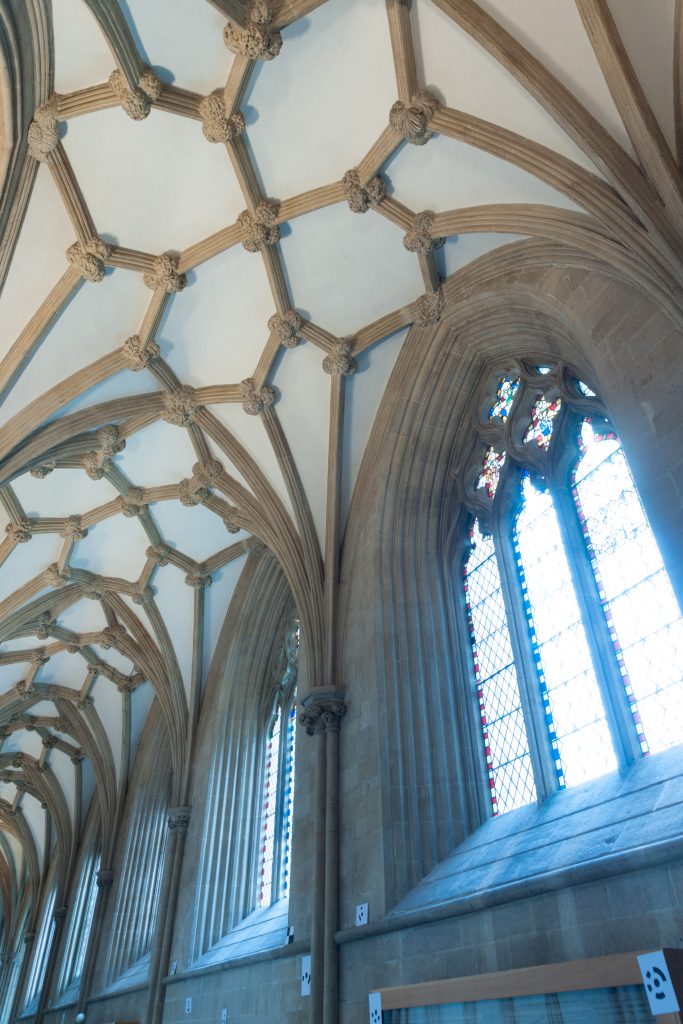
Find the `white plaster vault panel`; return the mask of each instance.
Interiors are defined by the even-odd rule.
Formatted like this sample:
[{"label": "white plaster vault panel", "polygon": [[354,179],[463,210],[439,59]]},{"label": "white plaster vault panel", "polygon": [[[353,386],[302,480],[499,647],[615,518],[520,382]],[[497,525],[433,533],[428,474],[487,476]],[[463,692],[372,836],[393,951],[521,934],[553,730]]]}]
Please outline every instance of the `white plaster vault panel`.
[{"label": "white plaster vault panel", "polygon": [[112,55],[95,19],[82,0],[55,0],[52,4],[56,62],[55,71],[55,88],[57,92],[66,93],[89,86],[98,81],[105,81],[114,68]]}]

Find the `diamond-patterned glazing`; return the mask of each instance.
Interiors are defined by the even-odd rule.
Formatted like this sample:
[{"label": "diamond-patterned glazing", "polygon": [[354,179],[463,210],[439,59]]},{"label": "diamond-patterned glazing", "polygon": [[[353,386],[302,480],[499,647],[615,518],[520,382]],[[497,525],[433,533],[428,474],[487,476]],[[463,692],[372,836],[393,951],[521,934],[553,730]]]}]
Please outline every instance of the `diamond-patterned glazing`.
[{"label": "diamond-patterned glazing", "polygon": [[472,550],[466,566],[464,583],[482,732],[488,769],[493,813],[498,814],[535,800],[535,789],[527,736],[499,576],[492,537],[483,537],[475,520],[471,533]]},{"label": "diamond-patterned glazing", "polygon": [[617,767],[601,696],[595,674],[556,514],[550,494],[541,492],[532,485],[529,475],[525,473],[523,481],[523,506],[516,523],[515,546],[525,599],[530,637],[538,671],[551,745],[555,752],[558,777],[561,785],[578,783],[598,776]]},{"label": "diamond-patterned glazing", "polygon": [[614,436],[597,434],[586,419],[581,432],[582,457],[575,476],[575,498],[611,632],[612,639],[643,750],[655,752],[683,742],[683,623],[678,605],[628,467],[621,445]]}]

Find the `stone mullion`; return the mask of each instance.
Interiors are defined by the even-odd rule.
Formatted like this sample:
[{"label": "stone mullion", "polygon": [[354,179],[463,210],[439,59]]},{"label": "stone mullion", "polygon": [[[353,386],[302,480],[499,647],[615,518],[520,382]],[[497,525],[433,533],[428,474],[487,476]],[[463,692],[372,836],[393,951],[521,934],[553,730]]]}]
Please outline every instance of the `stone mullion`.
[{"label": "stone mullion", "polygon": [[[518,473],[509,474],[504,485],[507,491],[507,507],[494,525],[494,546],[521,700],[536,788],[537,798],[540,804],[558,789],[558,781],[541,694],[538,673],[532,651],[527,617],[519,572],[513,547],[514,516],[517,510],[517,501],[510,502],[510,497],[518,498],[520,483]],[[512,488],[516,494],[510,495]]]},{"label": "stone mullion", "polygon": [[551,486],[551,493],[557,509],[557,515],[589,648],[594,665],[596,679],[602,696],[610,732],[619,767],[623,770],[642,756],[631,709],[616,658],[609,628],[570,485]]},{"label": "stone mullion", "polygon": [[157,906],[158,907],[152,943],[149,982],[149,994],[146,1018],[147,1024],[160,1024],[163,1012],[164,1000],[164,991],[163,980],[170,951],[181,870],[185,839],[190,817],[190,807],[183,806],[169,810],[167,823],[168,831],[163,858],[163,872]]}]

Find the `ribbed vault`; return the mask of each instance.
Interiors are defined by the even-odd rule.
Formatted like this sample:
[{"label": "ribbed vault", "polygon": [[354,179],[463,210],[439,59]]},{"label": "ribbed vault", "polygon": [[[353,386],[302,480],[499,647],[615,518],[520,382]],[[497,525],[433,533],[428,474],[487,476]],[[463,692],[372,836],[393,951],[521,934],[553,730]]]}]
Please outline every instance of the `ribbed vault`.
[{"label": "ribbed vault", "polygon": [[[305,681],[311,686],[336,683],[337,570],[347,513],[371,423],[406,333],[432,330],[456,301],[494,270],[545,263],[592,270],[637,292],[676,327],[682,320],[683,197],[678,162],[680,123],[678,4],[626,5],[613,1],[453,0],[191,0],[59,0],[17,4],[0,0],[0,283],[4,287],[0,331],[0,499],[4,530],[0,551],[0,825],[4,833],[0,873],[7,942],[18,925],[22,902],[34,915],[41,872],[55,848],[61,901],[91,800],[101,820],[103,867],[109,865],[138,741],[154,705],[167,731],[173,774],[172,804],[188,804],[195,729],[214,650],[230,632],[231,600],[260,557],[276,557],[301,618]],[[443,345],[457,344],[457,335],[443,331]]]}]

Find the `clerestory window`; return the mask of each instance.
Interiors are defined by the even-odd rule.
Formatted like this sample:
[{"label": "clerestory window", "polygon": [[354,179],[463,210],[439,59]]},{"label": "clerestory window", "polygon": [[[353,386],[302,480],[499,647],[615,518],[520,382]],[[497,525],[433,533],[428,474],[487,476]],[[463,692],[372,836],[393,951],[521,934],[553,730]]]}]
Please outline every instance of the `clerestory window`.
[{"label": "clerestory window", "polygon": [[300,626],[297,618],[288,630],[277,659],[274,673],[275,691],[268,710],[263,761],[263,774],[264,782],[261,809],[257,906],[263,908],[288,895],[290,874],[296,722],[296,669],[300,636]]},{"label": "clerestory window", "polygon": [[496,815],[683,742],[683,619],[618,438],[600,397],[567,365],[524,365],[494,377],[484,422],[477,425],[478,441],[463,492],[467,514],[463,580],[467,635],[492,811]]}]

